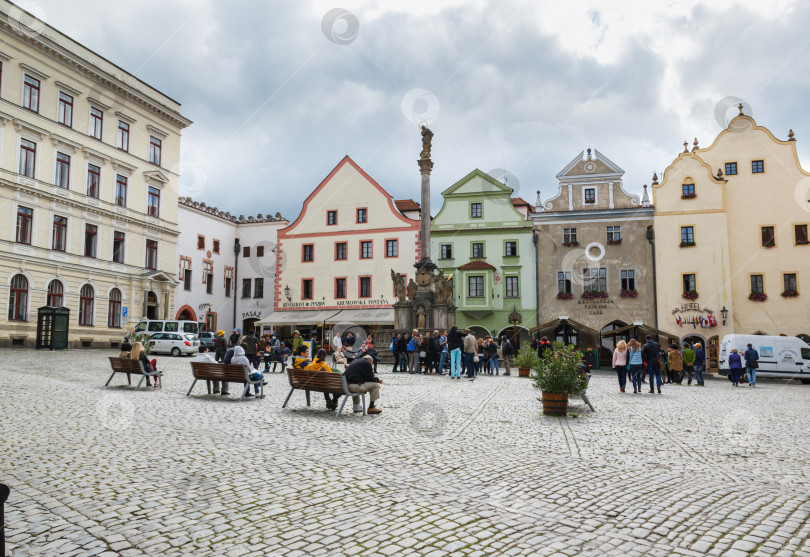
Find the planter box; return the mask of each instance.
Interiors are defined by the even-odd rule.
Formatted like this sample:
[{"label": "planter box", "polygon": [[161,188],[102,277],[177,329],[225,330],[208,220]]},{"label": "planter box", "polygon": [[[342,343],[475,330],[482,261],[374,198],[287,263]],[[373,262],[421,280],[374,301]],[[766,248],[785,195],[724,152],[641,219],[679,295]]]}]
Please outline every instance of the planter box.
[{"label": "planter box", "polygon": [[519,367],[519,376],[522,377],[528,377],[530,374],[530,368],[528,367]]},{"label": "planter box", "polygon": [[542,397],[543,411],[544,415],[561,416],[567,415],[568,401],[568,393],[554,394],[542,392]]}]

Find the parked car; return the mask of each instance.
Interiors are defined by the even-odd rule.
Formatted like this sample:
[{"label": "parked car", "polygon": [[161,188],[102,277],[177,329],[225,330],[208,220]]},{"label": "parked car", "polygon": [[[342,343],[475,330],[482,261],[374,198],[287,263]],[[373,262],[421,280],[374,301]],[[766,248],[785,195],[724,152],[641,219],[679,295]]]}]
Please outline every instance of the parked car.
[{"label": "parked car", "polygon": [[[134,333],[139,334],[145,334],[150,337],[157,333],[165,332],[167,333],[194,334],[198,334],[198,323],[193,321],[175,320],[141,320],[134,328]],[[129,342],[130,334],[125,334],[124,341]]]},{"label": "parked car", "polygon": [[215,333],[211,332],[202,332],[198,334],[199,340],[201,344],[206,346],[209,350],[213,350],[214,348]]},{"label": "parked car", "polygon": [[161,353],[170,354],[176,357],[182,354],[191,355],[197,353],[199,349],[200,342],[196,335],[184,333],[156,333],[151,336],[149,342],[152,353]]}]

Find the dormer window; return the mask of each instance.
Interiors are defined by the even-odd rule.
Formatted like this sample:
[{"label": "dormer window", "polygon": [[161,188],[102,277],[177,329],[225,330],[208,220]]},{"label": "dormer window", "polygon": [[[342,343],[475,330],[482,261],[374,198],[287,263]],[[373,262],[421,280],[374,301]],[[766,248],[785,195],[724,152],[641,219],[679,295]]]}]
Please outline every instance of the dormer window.
[{"label": "dormer window", "polygon": [[584,204],[596,204],[596,188],[586,188],[584,191]]}]

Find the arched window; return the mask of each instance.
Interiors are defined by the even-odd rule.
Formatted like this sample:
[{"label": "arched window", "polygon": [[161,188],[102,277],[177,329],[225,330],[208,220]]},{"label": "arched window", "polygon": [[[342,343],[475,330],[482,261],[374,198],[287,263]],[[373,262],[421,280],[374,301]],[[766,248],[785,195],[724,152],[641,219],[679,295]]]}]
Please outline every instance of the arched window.
[{"label": "arched window", "polygon": [[120,290],[117,288],[113,288],[110,293],[109,297],[108,314],[108,327],[121,328],[121,306],[122,298]]},{"label": "arched window", "polygon": [[15,321],[27,321],[28,281],[23,274],[17,274],[12,279],[10,287],[10,291],[8,315],[8,320]]},{"label": "arched window", "polygon": [[94,288],[90,285],[86,285],[82,287],[80,294],[79,317],[79,325],[91,326],[93,325],[94,303]]},{"label": "arched window", "polygon": [[48,284],[47,306],[54,307],[63,307],[63,286],[61,281],[54,279]]}]

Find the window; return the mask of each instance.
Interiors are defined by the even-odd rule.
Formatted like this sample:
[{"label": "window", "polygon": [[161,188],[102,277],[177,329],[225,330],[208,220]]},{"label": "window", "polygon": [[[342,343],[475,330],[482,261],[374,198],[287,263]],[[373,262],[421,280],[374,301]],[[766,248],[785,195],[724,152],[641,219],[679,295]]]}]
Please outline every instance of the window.
[{"label": "window", "polygon": [[92,286],[87,284],[82,287],[80,294],[79,317],[79,325],[86,326],[93,326],[94,306],[94,290]]},{"label": "window", "polygon": [[212,273],[208,273],[206,276],[206,293],[208,294],[212,294],[213,292],[214,275]]},{"label": "window", "polygon": [[117,175],[116,178],[115,205],[122,207],[126,207],[127,203],[127,197],[128,181],[127,177],[121,175]]},{"label": "window", "polygon": [[90,126],[89,135],[99,140],[103,139],[102,138],[103,120],[103,113],[101,110],[91,106],[90,111]]},{"label": "window", "polygon": [[197,234],[197,249],[200,250],[205,250],[205,236]]},{"label": "window", "polygon": [[476,243],[472,243],[472,258],[484,258],[484,244],[479,242],[474,242]]},{"label": "window", "polygon": [[514,257],[518,255],[517,250],[517,241],[506,241],[505,244],[504,257]]},{"label": "window", "polygon": [[129,140],[130,128],[129,124],[123,121],[119,120],[118,124],[117,133],[117,137],[116,144],[117,148],[128,152],[129,148]]},{"label": "window", "polygon": [[87,257],[95,258],[97,253],[97,234],[98,228],[96,225],[86,224],[85,227],[84,250],[84,256]]},{"label": "window", "polygon": [[149,162],[155,164],[159,166],[161,165],[161,159],[162,141],[154,136],[150,136],[149,155]]},{"label": "window", "polygon": [[185,269],[184,272],[183,283],[184,281],[184,291],[192,291],[192,269]]},{"label": "window", "polygon": [[683,288],[684,293],[696,291],[696,274],[685,274],[682,276]]},{"label": "window", "polygon": [[583,291],[590,291],[607,292],[607,283],[606,268],[585,268],[583,271]]},{"label": "window", "polygon": [[8,320],[13,321],[27,321],[28,281],[26,277],[22,274],[18,274],[13,277],[10,287],[8,314]]},{"label": "window", "polygon": [[158,242],[154,240],[146,240],[146,255],[145,268],[152,270],[156,270],[158,262]]},{"label": "window", "polygon": [[70,156],[60,152],[57,152],[56,158],[56,162],[55,185],[65,189],[69,189],[70,163]]},{"label": "window", "polygon": [[302,291],[301,300],[313,300],[313,285],[314,279],[302,279]]},{"label": "window", "polygon": [[371,298],[371,276],[364,276],[359,278],[359,298]]},{"label": "window", "polygon": [[243,249],[243,258],[249,258],[250,256],[250,246],[244,246]]},{"label": "window", "polygon": [[346,292],[346,278],[335,278],[335,299],[345,299],[347,295]]},{"label": "window", "polygon": [[804,245],[810,243],[808,239],[808,232],[806,224],[794,225],[794,236],[796,245]]},{"label": "window", "polygon": [[691,198],[695,197],[695,183],[683,183],[682,186],[682,198]]},{"label": "window", "polygon": [[764,279],[763,275],[759,274],[751,274],[750,279],[751,293],[760,293],[764,292]]},{"label": "window", "polygon": [[254,298],[259,299],[264,298],[263,291],[263,278],[254,278]]},{"label": "window", "polygon": [[264,245],[257,245],[256,248],[256,257],[263,257],[264,255]]},{"label": "window", "polygon": [[73,98],[72,96],[60,91],[58,101],[57,122],[68,127],[72,127],[73,113]]},{"label": "window", "polygon": [[231,291],[232,277],[225,277],[225,294],[226,298],[231,296]]},{"label": "window", "polygon": [[218,255],[219,253],[220,255],[220,242],[218,239],[214,239],[212,243],[213,243],[213,253]]},{"label": "window", "polygon": [[391,258],[398,257],[398,239],[390,239],[386,241],[386,257]]},{"label": "window", "polygon": [[767,248],[775,246],[775,230],[773,226],[762,226],[761,229],[761,246]]},{"label": "window", "polygon": [[519,285],[517,276],[509,276],[505,278],[506,293],[505,294],[505,298],[515,298],[519,297]]},{"label": "window", "polygon": [[122,296],[120,291],[118,288],[114,288],[110,291],[108,309],[108,327],[115,328],[121,328],[121,310]]},{"label": "window", "polygon": [[367,209],[365,208],[359,208],[361,209],[357,209],[357,223],[367,223]]},{"label": "window", "polygon": [[783,275],[784,291],[791,291],[795,292],[798,291],[797,282],[797,275],[794,273],[785,273]]},{"label": "window", "polygon": [[440,259],[453,259],[452,250],[452,244],[442,244],[440,247]]},{"label": "window", "polygon": [[16,234],[15,241],[18,243],[31,245],[32,240],[32,231],[33,209],[25,207],[19,206],[17,212]]},{"label": "window", "polygon": [[737,175],[737,163],[735,162],[727,162],[729,163],[725,163],[725,175]]},{"label": "window", "polygon": [[302,246],[302,262],[314,262],[314,244],[306,244]]},{"label": "window", "polygon": [[125,233],[118,231],[114,231],[113,236],[113,262],[118,263],[124,263],[125,259]]},{"label": "window", "polygon": [[620,270],[621,290],[636,290],[635,270]]},{"label": "window", "polygon": [[68,220],[66,217],[54,215],[53,220],[52,249],[56,251],[66,251],[66,240]]},{"label": "window", "polygon": [[468,297],[475,298],[480,298],[484,297],[484,276],[468,276]]},{"label": "window", "polygon": [[100,182],[100,167],[92,164],[88,164],[87,185],[86,195],[90,197],[98,199],[99,198]]},{"label": "window", "polygon": [[619,226],[607,226],[607,244],[617,244],[621,242],[621,232]]},{"label": "window", "polygon": [[756,160],[752,161],[752,173],[764,173],[764,161],[762,160]]},{"label": "window", "polygon": [[347,243],[343,242],[335,243],[335,260],[347,260]]},{"label": "window", "polygon": [[470,203],[470,218],[482,218],[482,203]]},{"label": "window", "polygon": [[557,271],[557,285],[558,293],[572,293],[572,273],[569,271]]},{"label": "window", "polygon": [[160,200],[160,191],[153,187],[149,187],[148,189],[147,210],[147,214],[152,217],[159,218]]},{"label": "window", "polygon": [[25,139],[21,139],[20,148],[19,175],[20,174],[29,178],[35,178],[36,150],[37,146],[36,143],[29,141]]},{"label": "window", "polygon": [[372,258],[372,241],[360,241],[361,253],[361,259],[368,259]]},{"label": "window", "polygon": [[584,191],[584,200],[585,204],[596,204],[596,188],[586,188]]},{"label": "window", "polygon": [[22,103],[23,108],[39,113],[40,81],[26,74],[24,78],[23,96]]},{"label": "window", "polygon": [[62,307],[64,298],[63,295],[63,284],[58,280],[52,280],[48,286],[47,300],[46,305],[50,307]]},{"label": "window", "polygon": [[327,211],[327,225],[337,225],[337,211],[332,210],[334,211]]},{"label": "window", "polygon": [[694,232],[694,227],[690,226],[681,227],[681,245],[692,245],[695,243]]},{"label": "window", "polygon": [[242,298],[251,298],[252,280],[248,278],[249,279],[243,279],[242,288]]},{"label": "window", "polygon": [[563,240],[563,244],[577,244],[577,228],[564,228]]}]

